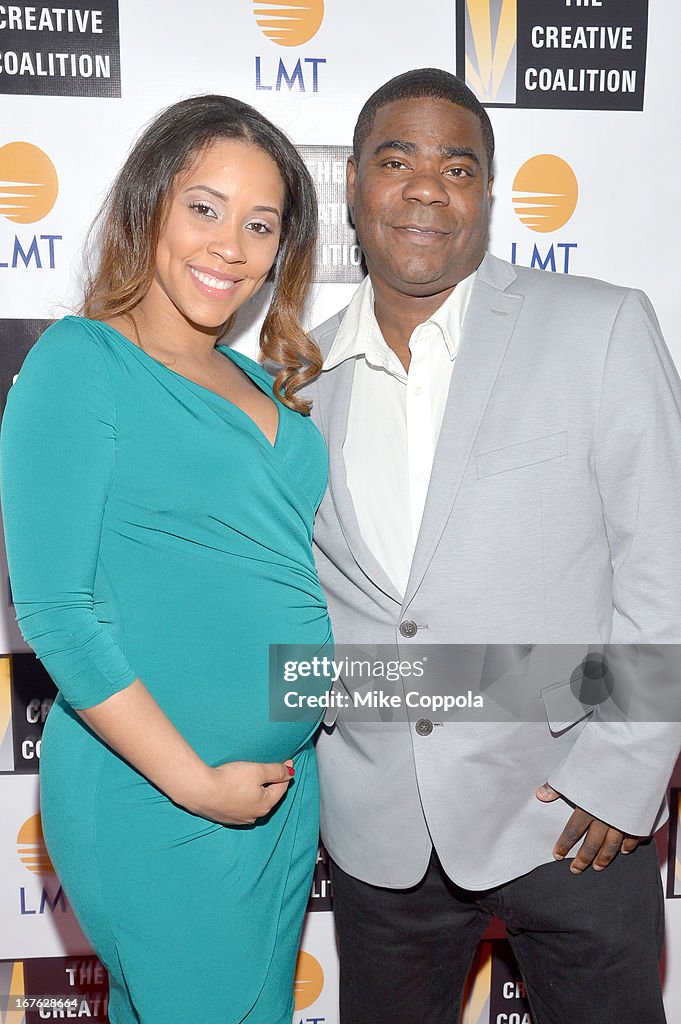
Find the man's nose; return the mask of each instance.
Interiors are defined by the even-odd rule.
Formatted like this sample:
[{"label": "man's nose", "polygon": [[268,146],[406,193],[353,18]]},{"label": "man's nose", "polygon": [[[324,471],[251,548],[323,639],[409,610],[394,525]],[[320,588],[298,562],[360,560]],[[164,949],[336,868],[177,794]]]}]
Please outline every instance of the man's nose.
[{"label": "man's nose", "polygon": [[408,200],[416,200],[424,204],[439,203],[449,205],[449,194],[438,169],[420,168],[410,175],[403,190],[403,197]]}]

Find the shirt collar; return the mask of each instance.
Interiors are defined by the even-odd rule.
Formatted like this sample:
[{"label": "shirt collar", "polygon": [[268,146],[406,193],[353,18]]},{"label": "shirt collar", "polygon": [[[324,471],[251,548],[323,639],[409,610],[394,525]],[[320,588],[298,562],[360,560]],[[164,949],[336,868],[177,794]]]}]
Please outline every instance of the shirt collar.
[{"label": "shirt collar", "polygon": [[[387,367],[395,356],[383,338],[374,313],[374,293],[368,275],[356,291],[347,308],[340,326],[323,366],[323,371],[330,370],[349,358],[363,356],[373,365]],[[412,334],[412,340],[424,326],[431,324],[438,327],[445,342],[449,358],[454,361],[458,348],[464,321],[477,271],[458,283],[451,294],[424,324],[419,325]]]}]

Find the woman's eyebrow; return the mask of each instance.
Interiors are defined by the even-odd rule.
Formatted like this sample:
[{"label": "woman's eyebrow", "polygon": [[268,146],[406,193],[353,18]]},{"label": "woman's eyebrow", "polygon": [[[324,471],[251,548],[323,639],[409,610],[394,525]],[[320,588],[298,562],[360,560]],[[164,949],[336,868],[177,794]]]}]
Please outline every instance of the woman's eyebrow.
[{"label": "woman's eyebrow", "polygon": [[[209,186],[201,184],[193,184],[184,190],[186,192],[197,190],[204,191],[213,196],[225,202],[230,201],[228,196]],[[273,214],[281,221],[281,211],[275,207],[263,205],[256,205],[252,209],[257,212],[269,212]]]}]

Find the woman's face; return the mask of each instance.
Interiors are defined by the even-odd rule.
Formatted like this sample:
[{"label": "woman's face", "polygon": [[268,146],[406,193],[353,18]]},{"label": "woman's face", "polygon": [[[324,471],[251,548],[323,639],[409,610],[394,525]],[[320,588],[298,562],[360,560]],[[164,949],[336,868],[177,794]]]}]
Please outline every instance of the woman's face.
[{"label": "woman's face", "polygon": [[260,149],[238,140],[220,140],[211,145],[179,180],[171,200],[156,255],[156,270],[150,290],[139,305],[149,325],[170,328],[192,328],[217,335],[228,318],[262,286],[275,260],[280,239],[285,189],[278,167],[272,158]]}]

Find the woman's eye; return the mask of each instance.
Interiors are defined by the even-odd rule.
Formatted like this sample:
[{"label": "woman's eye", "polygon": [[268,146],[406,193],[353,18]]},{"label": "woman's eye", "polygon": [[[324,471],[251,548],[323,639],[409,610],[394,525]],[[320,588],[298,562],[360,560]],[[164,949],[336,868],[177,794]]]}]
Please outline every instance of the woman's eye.
[{"label": "woman's eye", "polygon": [[256,233],[264,235],[273,232],[270,226],[264,222],[256,222],[250,222],[248,228]]},{"label": "woman's eye", "polygon": [[196,201],[190,204],[191,209],[195,210],[200,217],[216,217],[215,212],[211,206],[208,203],[200,201]]}]

